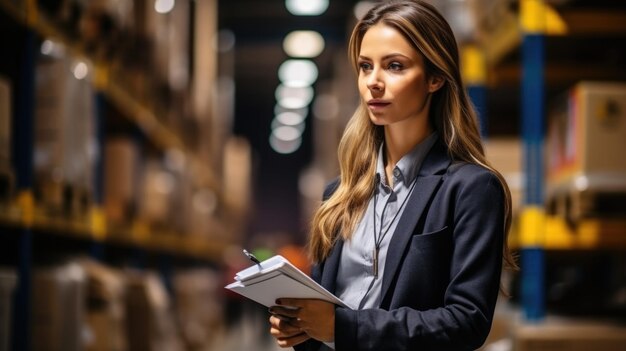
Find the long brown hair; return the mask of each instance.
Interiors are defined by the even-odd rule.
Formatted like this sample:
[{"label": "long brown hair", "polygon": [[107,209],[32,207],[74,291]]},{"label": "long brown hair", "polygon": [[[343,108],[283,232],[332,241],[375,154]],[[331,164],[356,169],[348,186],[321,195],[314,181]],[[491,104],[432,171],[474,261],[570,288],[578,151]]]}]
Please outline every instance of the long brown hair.
[{"label": "long brown hair", "polygon": [[[355,26],[350,39],[348,53],[354,69],[358,72],[357,60],[360,52],[362,39],[367,31],[376,24],[382,23],[395,29],[405,37],[424,58],[427,76],[435,76],[444,79],[444,85],[433,94],[429,116],[430,123],[447,146],[451,159],[479,165],[493,172],[499,179],[504,190],[505,200],[505,235],[509,232],[511,221],[511,198],[509,189],[502,175],[486,161],[480,137],[476,113],[468,97],[460,75],[458,47],[450,26],[434,7],[422,1],[392,1],[375,6]],[[378,148],[383,140],[383,129],[370,121],[366,108],[362,100],[346,127],[338,149],[341,182],[331,197],[324,201],[315,214],[312,223],[309,245],[310,255],[318,263],[327,257],[337,238],[349,239],[361,219],[374,189],[374,180]],[[516,269],[515,261],[508,249],[507,241],[505,236],[503,251],[505,266]]]}]

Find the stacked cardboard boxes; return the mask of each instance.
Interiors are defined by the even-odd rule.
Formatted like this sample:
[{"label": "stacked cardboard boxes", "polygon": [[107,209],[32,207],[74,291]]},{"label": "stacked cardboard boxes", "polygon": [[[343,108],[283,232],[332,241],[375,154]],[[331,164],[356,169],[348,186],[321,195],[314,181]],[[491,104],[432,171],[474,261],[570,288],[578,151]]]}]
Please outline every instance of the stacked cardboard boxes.
[{"label": "stacked cardboard boxes", "polygon": [[12,118],[11,113],[12,113],[11,92],[9,81],[0,76],[0,203],[7,202],[11,197],[12,190],[14,185],[14,173],[11,166],[11,144],[12,126],[11,122]]},{"label": "stacked cardboard boxes", "polygon": [[85,273],[81,266],[75,263],[69,263],[56,267],[39,269],[35,271],[32,287],[32,346],[34,350],[59,351],[77,351],[82,350],[82,331],[84,316],[85,286],[86,280]]},{"label": "stacked cardboard boxes", "polygon": [[8,351],[9,349],[11,338],[10,338],[12,327],[11,329],[12,310],[12,302],[17,281],[17,277],[14,270],[7,268],[0,268],[0,351]]},{"label": "stacked cardboard boxes", "polygon": [[623,204],[626,199],[626,159],[621,151],[626,149],[626,84],[605,82],[581,82],[571,89],[561,101],[555,104],[550,114],[546,146],[547,156],[547,198],[550,211],[575,222],[585,218],[624,218],[626,210]]},{"label": "stacked cardboard boxes", "polygon": [[94,94],[92,86],[89,80],[91,68],[87,62],[68,57],[63,46],[48,40],[41,45],[43,53],[37,62],[36,73],[35,134],[34,168],[35,172],[35,192],[40,203],[47,213],[69,217],[84,215],[92,202],[94,162],[100,151],[96,148],[94,123],[95,117]]}]

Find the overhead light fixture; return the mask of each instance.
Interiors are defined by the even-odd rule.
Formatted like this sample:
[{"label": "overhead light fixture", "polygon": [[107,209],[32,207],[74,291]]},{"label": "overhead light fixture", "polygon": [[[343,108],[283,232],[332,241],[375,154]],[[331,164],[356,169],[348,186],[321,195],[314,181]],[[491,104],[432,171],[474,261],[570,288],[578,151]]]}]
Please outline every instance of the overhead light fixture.
[{"label": "overhead light fixture", "polygon": [[290,126],[294,126],[298,125],[303,124],[304,120],[305,120],[306,116],[295,112],[283,112],[283,113],[276,115],[275,119],[279,122],[284,125]]},{"label": "overhead light fixture", "polygon": [[314,92],[312,87],[308,86],[300,87],[292,87],[281,84],[277,88],[275,94],[276,99],[278,104],[285,108],[292,109],[298,109],[303,108],[309,105],[312,100],[314,96]]},{"label": "overhead light fixture", "polygon": [[297,128],[290,126],[280,126],[274,129],[273,129],[272,133],[278,140],[287,141],[293,141],[301,137],[301,131]]},{"label": "overhead light fixture", "polygon": [[165,14],[170,12],[174,8],[175,2],[175,0],[155,0],[155,4],[154,7],[156,12],[161,14]]},{"label": "overhead light fixture", "polygon": [[293,31],[288,34],[283,41],[283,49],[289,56],[303,58],[314,58],[321,54],[325,47],[325,41],[321,34],[315,31]]},{"label": "overhead light fixture", "polygon": [[278,73],[280,81],[286,86],[295,87],[303,87],[312,85],[317,79],[318,75],[318,71],[317,67],[313,61],[300,59],[290,59],[281,64]]},{"label": "overhead light fixture", "polygon": [[274,113],[276,116],[281,114],[285,112],[293,112],[300,115],[305,116],[309,115],[309,110],[307,106],[300,108],[296,109],[292,109],[284,107],[278,104],[276,104],[274,108]]},{"label": "overhead light fixture", "polygon": [[280,119],[276,118],[275,117],[272,121],[271,125],[272,131],[277,129],[278,128],[285,126],[297,129],[300,134],[304,132],[305,128],[305,124],[303,119],[298,123],[288,125],[283,123]]},{"label": "overhead light fixture", "polygon": [[270,145],[275,152],[282,154],[290,154],[298,150],[302,143],[302,137],[295,138],[297,139],[287,141],[277,138],[273,132],[269,139]]},{"label": "overhead light fixture", "polygon": [[320,15],[325,12],[329,4],[328,0],[286,0],[285,4],[288,11],[294,15],[307,16],[311,16]]}]

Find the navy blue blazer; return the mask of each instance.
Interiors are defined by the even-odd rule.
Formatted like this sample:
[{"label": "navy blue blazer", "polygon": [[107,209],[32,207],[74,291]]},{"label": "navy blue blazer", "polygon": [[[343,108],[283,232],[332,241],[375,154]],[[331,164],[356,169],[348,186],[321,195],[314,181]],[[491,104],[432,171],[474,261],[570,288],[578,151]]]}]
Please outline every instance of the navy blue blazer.
[{"label": "navy blue blazer", "polygon": [[[381,304],[378,309],[354,310],[337,307],[335,317],[335,346],[337,351],[352,350],[395,350],[473,350],[481,346],[489,333],[500,284],[504,231],[504,192],[498,178],[485,168],[473,164],[452,162],[443,143],[437,142],[426,157],[418,174],[416,187],[410,197],[389,245],[383,277]],[[338,240],[326,260],[313,267],[312,278],[331,292],[335,292],[337,272],[343,241]],[[327,350],[326,345],[312,339],[294,348],[298,351]],[[337,183],[329,185],[325,193],[325,199],[336,189]]]}]

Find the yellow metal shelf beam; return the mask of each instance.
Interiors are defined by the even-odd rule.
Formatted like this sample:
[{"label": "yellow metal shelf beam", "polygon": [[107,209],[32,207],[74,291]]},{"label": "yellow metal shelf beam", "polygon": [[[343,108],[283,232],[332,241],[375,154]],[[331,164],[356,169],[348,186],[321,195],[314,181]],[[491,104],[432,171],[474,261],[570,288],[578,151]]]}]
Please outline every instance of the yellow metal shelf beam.
[{"label": "yellow metal shelf beam", "polygon": [[[509,244],[512,248],[519,248],[527,246],[532,243],[540,243],[542,248],[550,250],[596,250],[600,249],[615,250],[626,250],[626,219],[584,219],[574,225],[568,223],[561,217],[528,211],[518,220],[527,221],[527,226],[541,229],[535,232],[520,232],[519,225],[511,232]],[[538,232],[542,233],[539,237],[534,234]]]},{"label": "yellow metal shelf beam", "polygon": [[495,65],[503,60],[508,55],[521,45],[522,36],[518,21],[516,17],[511,17],[502,21],[499,26],[488,35],[481,39],[481,46],[484,52],[486,63],[491,66]]},{"label": "yellow metal shelf beam", "polygon": [[479,44],[485,55],[486,61],[489,66],[494,66],[499,64],[509,55],[520,47],[523,32],[540,33],[549,36],[558,36],[562,35],[577,36],[626,35],[626,11],[577,9],[553,7],[539,0],[520,0],[523,15],[520,19],[514,14],[500,18],[496,26],[485,31],[479,39]]},{"label": "yellow metal shelf beam", "polygon": [[[30,206],[27,194],[23,196],[24,202],[0,208],[0,227],[5,226],[20,228],[29,228],[46,232],[51,234],[82,239],[92,240],[103,243],[111,243],[138,247],[150,251],[160,251],[190,257],[218,262],[222,260],[221,256],[224,251],[231,243],[221,240],[210,240],[204,237],[196,236],[191,234],[160,230],[150,230],[146,224],[137,223],[128,227],[113,228],[107,224],[104,214],[95,209],[90,216],[84,218],[72,220],[43,214],[43,210]],[[223,237],[231,237],[227,235]]]}]

